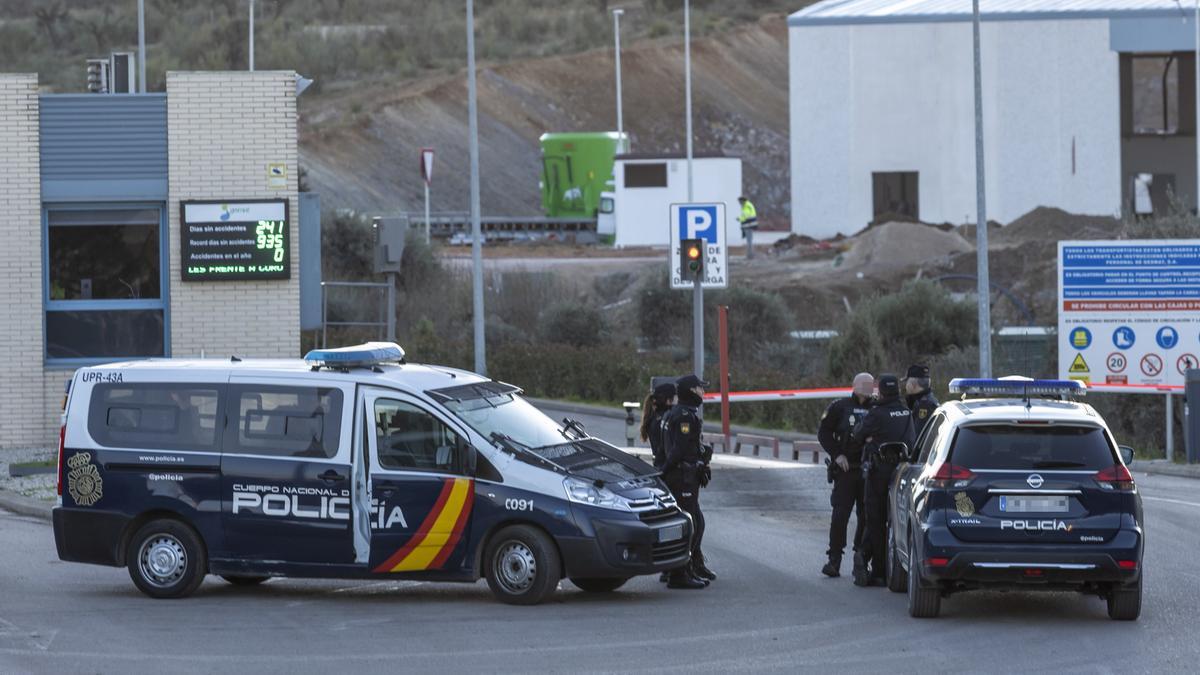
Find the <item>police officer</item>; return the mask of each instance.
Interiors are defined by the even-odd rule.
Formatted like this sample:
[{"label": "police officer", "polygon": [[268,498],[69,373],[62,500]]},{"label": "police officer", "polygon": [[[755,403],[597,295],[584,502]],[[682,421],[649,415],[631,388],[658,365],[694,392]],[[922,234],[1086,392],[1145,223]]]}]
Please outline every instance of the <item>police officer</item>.
[{"label": "police officer", "polygon": [[667,382],[659,385],[648,395],[643,405],[643,417],[640,428],[640,435],[642,440],[649,443],[652,452],[653,464],[656,469],[661,469],[665,460],[665,451],[663,437],[663,417],[675,405],[676,387],[675,382]]},{"label": "police officer", "polygon": [[867,517],[862,551],[856,554],[854,584],[860,586],[879,584],[885,579],[887,522],[888,518],[888,491],[896,465],[896,458],[881,457],[877,451],[882,444],[892,442],[904,442],[911,448],[915,439],[911,412],[900,398],[899,379],[893,374],[882,374],[878,381],[878,402],[856,426],[851,436],[851,449],[861,449],[861,461],[864,478],[864,505]]},{"label": "police officer", "polygon": [[938,401],[931,391],[930,369],[927,365],[915,364],[908,368],[905,380],[906,403],[912,413],[915,437],[919,438],[925,426],[939,405]]},{"label": "police officer", "polygon": [[705,451],[701,443],[701,419],[700,412],[707,383],[695,375],[686,375],[676,382],[678,402],[663,419],[665,458],[662,469],[663,477],[681,509],[690,514],[693,521],[693,534],[691,544],[691,561],[688,565],[671,571],[668,582],[668,588],[693,589],[704,588],[716,576],[705,566],[701,546],[704,530],[704,518],[699,505],[699,490],[707,475],[708,470]]},{"label": "police officer", "polygon": [[829,534],[828,560],[821,571],[828,577],[840,577],[840,566],[846,542],[848,522],[852,511],[856,514],[856,527],[852,550],[857,553],[861,547],[865,523],[863,508],[864,484],[859,457],[846,454],[852,433],[859,420],[864,418],[872,404],[874,377],[868,373],[860,373],[853,378],[853,392],[849,397],[837,400],[830,404],[821,418],[818,431],[818,439],[822,448],[829,456],[829,479],[833,486],[831,495],[832,517]]}]

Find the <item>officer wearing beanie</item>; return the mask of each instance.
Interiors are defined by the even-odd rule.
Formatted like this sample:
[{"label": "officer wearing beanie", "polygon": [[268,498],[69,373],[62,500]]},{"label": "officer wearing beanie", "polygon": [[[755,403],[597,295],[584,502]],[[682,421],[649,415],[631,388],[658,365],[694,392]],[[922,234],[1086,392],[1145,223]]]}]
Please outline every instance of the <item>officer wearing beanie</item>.
[{"label": "officer wearing beanie", "polygon": [[919,438],[925,426],[939,405],[938,401],[931,391],[930,369],[927,365],[914,364],[908,368],[905,380],[906,403],[912,414],[915,436]]},{"label": "officer wearing beanie", "polygon": [[661,469],[665,460],[665,449],[663,435],[663,417],[674,407],[676,392],[676,386],[674,382],[666,382],[655,387],[643,404],[643,417],[640,429],[640,435],[642,440],[649,443],[652,452],[653,464],[656,469]]},{"label": "officer wearing beanie", "polygon": [[699,505],[699,490],[708,470],[701,438],[702,422],[700,412],[707,383],[695,375],[686,375],[676,382],[678,404],[663,418],[665,455],[662,475],[681,509],[690,514],[693,521],[693,534],[691,544],[691,561],[688,565],[671,571],[668,582],[668,588],[691,589],[705,588],[716,576],[705,566],[701,547],[704,530],[704,518]]},{"label": "officer wearing beanie", "polygon": [[900,397],[899,379],[893,374],[882,374],[878,381],[879,401],[857,425],[851,436],[851,448],[860,448],[861,463],[864,475],[864,502],[867,526],[864,534],[863,551],[856,553],[854,583],[859,586],[882,585],[886,577],[886,540],[888,513],[888,493],[896,465],[896,458],[883,457],[877,452],[882,443],[901,442],[912,448],[915,437],[911,411]]}]

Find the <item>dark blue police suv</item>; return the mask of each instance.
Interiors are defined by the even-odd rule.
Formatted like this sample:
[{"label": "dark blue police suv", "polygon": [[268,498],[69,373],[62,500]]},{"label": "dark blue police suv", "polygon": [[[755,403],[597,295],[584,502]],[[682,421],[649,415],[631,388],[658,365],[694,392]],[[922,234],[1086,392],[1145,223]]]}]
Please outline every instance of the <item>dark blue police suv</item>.
[{"label": "dark blue police suv", "polygon": [[1132,449],[1116,444],[1103,419],[1091,406],[1068,399],[1084,390],[1079,382],[1001,378],[951,381],[951,392],[964,394],[963,400],[941,405],[910,452],[904,452],[891,489],[888,543],[888,586],[894,592],[907,592],[910,616],[937,617],[942,598],[972,589],[1072,590],[1105,598],[1111,619],[1136,621],[1141,611],[1144,537],[1141,499],[1126,464],[1132,460]]}]

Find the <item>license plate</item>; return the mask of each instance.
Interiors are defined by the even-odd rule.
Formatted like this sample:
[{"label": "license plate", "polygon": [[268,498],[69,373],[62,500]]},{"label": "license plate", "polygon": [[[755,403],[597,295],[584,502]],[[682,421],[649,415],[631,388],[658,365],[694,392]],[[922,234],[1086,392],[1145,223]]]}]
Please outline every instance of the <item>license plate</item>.
[{"label": "license plate", "polygon": [[658,542],[661,543],[678,540],[683,538],[683,525],[680,524],[662,528],[658,530]]},{"label": "license plate", "polygon": [[1066,513],[1069,509],[1069,501],[1067,496],[1000,496],[1000,511],[1008,513]]}]

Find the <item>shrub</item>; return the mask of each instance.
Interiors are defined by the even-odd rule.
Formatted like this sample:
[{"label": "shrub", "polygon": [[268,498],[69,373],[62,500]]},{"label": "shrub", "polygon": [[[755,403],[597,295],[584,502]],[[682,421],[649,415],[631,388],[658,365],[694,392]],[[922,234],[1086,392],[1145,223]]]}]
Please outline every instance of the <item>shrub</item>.
[{"label": "shrub", "polygon": [[543,313],[539,328],[539,334],[543,342],[562,344],[578,347],[596,347],[605,342],[608,336],[608,330],[606,318],[597,308],[569,303],[558,303],[547,308]]}]

